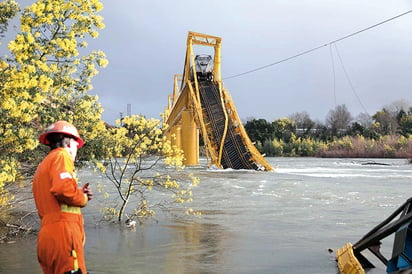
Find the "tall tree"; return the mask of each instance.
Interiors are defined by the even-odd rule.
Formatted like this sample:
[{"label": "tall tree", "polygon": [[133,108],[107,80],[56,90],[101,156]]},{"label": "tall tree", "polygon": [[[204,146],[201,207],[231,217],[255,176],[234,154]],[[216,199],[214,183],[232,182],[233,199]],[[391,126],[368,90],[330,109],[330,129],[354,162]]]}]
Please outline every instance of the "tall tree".
[{"label": "tall tree", "polygon": [[335,109],[329,111],[329,112],[326,118],[326,125],[330,127],[332,132],[333,137],[334,136],[340,136],[344,134],[349,128],[350,124],[352,120],[353,119],[351,114],[348,110],[345,104],[341,105],[339,105],[335,107]]},{"label": "tall tree", "polygon": [[286,142],[289,142],[292,136],[295,136],[296,132],[296,125],[294,121],[289,118],[281,118],[272,122],[272,123],[274,130],[274,137],[278,139],[278,140],[282,140]]},{"label": "tall tree", "polygon": [[376,112],[372,117],[374,119],[375,123],[374,122],[374,127],[379,134],[382,135],[390,135],[395,133],[398,127],[398,123],[395,114],[391,112],[384,108],[384,109],[381,110]]},{"label": "tall tree", "polygon": [[408,110],[408,109],[410,105],[405,99],[401,99],[392,102],[384,107],[384,109],[385,109],[390,113],[397,115],[399,112]]},{"label": "tall tree", "polygon": [[315,124],[315,122],[310,118],[309,114],[305,111],[303,112],[296,112],[289,116],[289,118],[295,122],[297,135],[299,135],[308,136],[313,128]]},{"label": "tall tree", "polygon": [[[100,138],[104,126],[101,116],[102,109],[95,96],[87,93],[92,89],[91,80],[97,73],[97,66],[105,67],[108,63],[103,52],[99,51],[87,51],[87,39],[98,37],[98,30],[104,28],[103,18],[97,14],[104,6],[97,0],[40,0],[23,10],[20,19],[20,31],[13,40],[9,42],[8,47],[11,53],[11,57],[2,57],[0,61],[0,126],[0,197],[5,184],[17,180],[20,173],[21,162],[29,162],[35,164],[40,158],[41,148],[37,153],[33,152],[38,144],[37,138],[39,133],[52,122],[61,119],[67,120],[75,124],[86,141],[92,144],[94,140]],[[4,1],[0,7],[0,13],[4,5],[15,7],[16,1]],[[85,151],[92,155],[92,151],[85,146]]]},{"label": "tall tree", "polygon": [[412,136],[412,112],[411,114],[407,114],[402,117],[399,122],[399,133],[404,136],[408,138],[411,134]]},{"label": "tall tree", "polygon": [[372,125],[373,121],[372,117],[369,114],[365,113],[361,113],[357,115],[356,120],[359,124],[365,128],[369,128]]}]

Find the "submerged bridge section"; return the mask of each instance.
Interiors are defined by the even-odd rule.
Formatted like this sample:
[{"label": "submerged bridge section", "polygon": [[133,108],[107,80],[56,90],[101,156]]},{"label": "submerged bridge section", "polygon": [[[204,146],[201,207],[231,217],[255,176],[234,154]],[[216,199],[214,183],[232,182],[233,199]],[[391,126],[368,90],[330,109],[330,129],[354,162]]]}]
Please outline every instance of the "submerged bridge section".
[{"label": "submerged bridge section", "polygon": [[[269,171],[273,169],[251,142],[238,116],[232,100],[228,92],[223,86],[220,71],[220,54],[221,38],[203,34],[189,32],[187,42],[185,65],[183,75],[175,75],[173,94],[169,95],[168,105],[166,109],[163,124],[164,135],[173,143],[184,151],[186,165],[199,165],[199,144],[201,135],[205,153],[209,161],[209,165],[213,165],[219,168],[250,169]],[[193,51],[193,44],[214,47],[214,53],[213,64],[208,64],[211,68],[206,71],[206,63],[199,65],[199,61]]]},{"label": "submerged bridge section", "polygon": [[243,142],[241,135],[236,129],[236,127],[230,118],[226,129],[226,119],[225,110],[221,104],[220,95],[217,85],[211,81],[199,82],[199,89],[201,102],[204,112],[204,120],[207,126],[208,138],[216,144],[223,144],[222,150],[221,165],[223,168],[244,169],[259,169],[259,166],[252,160],[252,156]]}]

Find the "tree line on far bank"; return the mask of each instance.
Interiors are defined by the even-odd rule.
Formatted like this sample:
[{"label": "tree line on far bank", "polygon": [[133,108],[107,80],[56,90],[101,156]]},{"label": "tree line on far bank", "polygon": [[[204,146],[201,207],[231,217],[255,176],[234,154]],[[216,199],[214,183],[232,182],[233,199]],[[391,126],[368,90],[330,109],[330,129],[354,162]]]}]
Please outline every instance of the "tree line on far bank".
[{"label": "tree line on far bank", "polygon": [[245,129],[259,151],[267,156],[296,156],[329,157],[388,158],[412,158],[412,108],[407,102],[399,100],[371,115],[363,113],[354,118],[345,105],[339,105],[329,111],[324,123],[312,120],[307,112],[300,112],[270,122],[264,119],[250,118],[244,125]]}]

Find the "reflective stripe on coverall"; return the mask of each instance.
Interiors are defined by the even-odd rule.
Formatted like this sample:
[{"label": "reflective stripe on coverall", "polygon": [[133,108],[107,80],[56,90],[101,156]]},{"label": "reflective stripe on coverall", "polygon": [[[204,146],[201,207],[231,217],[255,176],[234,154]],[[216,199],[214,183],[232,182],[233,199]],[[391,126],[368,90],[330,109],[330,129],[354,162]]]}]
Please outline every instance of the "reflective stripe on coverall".
[{"label": "reflective stripe on coverall", "polygon": [[34,176],[32,188],[35,201],[39,216],[41,220],[41,228],[38,236],[37,247],[37,251],[38,259],[44,273],[57,273],[61,274],[65,272],[80,269],[83,273],[87,273],[85,264],[84,251],[85,235],[83,225],[83,217],[81,213],[80,207],[84,207],[88,202],[87,195],[78,187],[77,179],[74,172],[74,164],[65,148],[56,148],[51,151],[38,167]]}]

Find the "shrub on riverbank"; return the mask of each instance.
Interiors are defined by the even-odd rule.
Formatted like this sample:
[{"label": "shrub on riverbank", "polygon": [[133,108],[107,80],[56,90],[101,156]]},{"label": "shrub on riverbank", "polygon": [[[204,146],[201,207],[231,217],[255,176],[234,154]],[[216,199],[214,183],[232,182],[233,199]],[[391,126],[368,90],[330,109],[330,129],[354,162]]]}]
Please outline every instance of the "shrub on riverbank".
[{"label": "shrub on riverbank", "polygon": [[[109,197],[109,193],[115,193],[113,198],[102,207],[103,220],[122,222],[126,216],[129,221],[135,219],[141,222],[155,214],[155,208],[167,209],[173,203],[183,203],[192,201],[192,187],[197,185],[198,179],[190,174],[182,172],[184,155],[182,150],[172,144],[163,137],[159,119],[147,119],[139,114],[125,117],[122,121],[118,120],[118,126],[109,129],[107,133],[106,144],[104,148],[106,156],[103,162],[98,162],[96,166],[105,176],[110,183],[98,188],[105,188],[105,198]],[[169,193],[169,196],[162,196],[161,201],[153,201],[150,194],[154,191]],[[164,164],[168,168],[158,168]],[[193,214],[197,213],[189,210]]]},{"label": "shrub on riverbank", "polygon": [[319,156],[322,157],[332,157],[337,158],[341,157],[360,158],[408,158],[412,157],[412,137],[407,138],[403,136],[389,135],[391,136],[383,136],[377,140],[371,139],[367,139],[361,136],[352,137],[348,136],[339,139],[335,139],[330,143],[328,144],[326,149],[320,151]]},{"label": "shrub on riverbank", "polygon": [[296,137],[293,133],[288,143],[282,140],[276,139],[272,141],[267,141],[263,147],[263,152],[268,156],[287,156],[294,157],[299,156],[310,157],[314,157],[318,155],[319,151],[321,151],[326,145],[324,142],[318,141],[311,138],[306,138]]},{"label": "shrub on riverbank", "polygon": [[339,158],[412,158],[412,137],[407,138],[403,136],[395,135],[390,135],[384,136],[376,140],[366,138],[362,136],[345,136],[341,138],[335,138],[330,142],[325,142],[307,138],[297,137],[293,134],[288,143],[278,139],[271,141],[266,141],[262,147],[263,152],[268,156],[289,156],[293,157],[300,156]]}]

